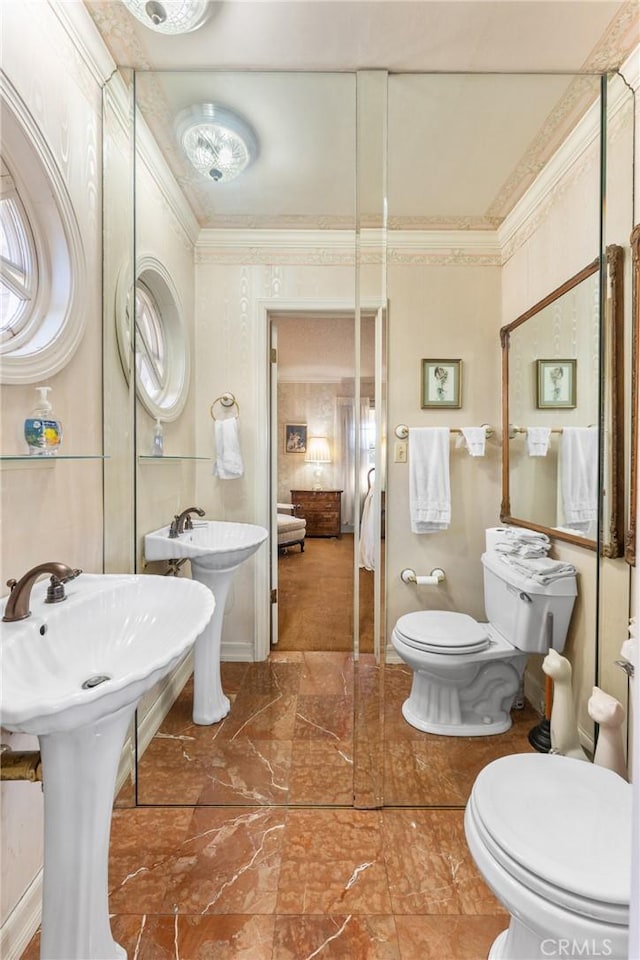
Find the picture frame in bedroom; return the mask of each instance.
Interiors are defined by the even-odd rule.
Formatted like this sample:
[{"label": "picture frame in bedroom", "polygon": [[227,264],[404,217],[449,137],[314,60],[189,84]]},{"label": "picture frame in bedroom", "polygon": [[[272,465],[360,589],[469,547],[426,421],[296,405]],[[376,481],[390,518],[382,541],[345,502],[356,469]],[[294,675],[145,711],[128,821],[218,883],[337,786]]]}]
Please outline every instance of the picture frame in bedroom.
[{"label": "picture frame in bedroom", "polygon": [[284,423],[284,452],[290,454],[302,454],[306,453],[307,447],[307,424]]}]

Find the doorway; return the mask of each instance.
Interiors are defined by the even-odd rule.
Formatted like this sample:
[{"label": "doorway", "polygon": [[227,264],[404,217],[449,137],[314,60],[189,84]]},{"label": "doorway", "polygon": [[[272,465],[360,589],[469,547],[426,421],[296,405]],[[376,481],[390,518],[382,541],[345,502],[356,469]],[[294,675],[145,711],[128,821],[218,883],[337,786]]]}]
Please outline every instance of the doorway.
[{"label": "doorway", "polygon": [[[373,651],[373,571],[361,566],[355,545],[365,502],[373,481],[375,454],[375,316],[362,316],[360,322],[359,381],[356,377],[354,311],[338,312],[325,310],[270,315],[272,357],[271,380],[272,515],[275,519],[272,558],[272,582],[277,588],[277,614],[272,619],[271,651],[286,652],[364,653]],[[358,630],[354,630],[356,601],[354,574],[357,569],[359,579]]]}]

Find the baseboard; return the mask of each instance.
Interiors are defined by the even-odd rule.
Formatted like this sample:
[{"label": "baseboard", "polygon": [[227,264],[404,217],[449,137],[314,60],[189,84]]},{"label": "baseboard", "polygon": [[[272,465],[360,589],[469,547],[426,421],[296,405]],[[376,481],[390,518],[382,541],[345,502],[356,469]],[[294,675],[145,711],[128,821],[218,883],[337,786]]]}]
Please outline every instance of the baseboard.
[{"label": "baseboard", "polygon": [[244,662],[255,662],[254,644],[240,641],[223,641],[221,645],[221,653],[220,657],[221,661]]},{"label": "baseboard", "polygon": [[0,956],[5,960],[19,960],[41,923],[43,872],[41,868],[25,891],[23,895],[9,915],[0,929]]},{"label": "baseboard", "polygon": [[402,660],[391,643],[388,643],[385,650],[385,662],[388,663],[399,664],[403,662]]}]

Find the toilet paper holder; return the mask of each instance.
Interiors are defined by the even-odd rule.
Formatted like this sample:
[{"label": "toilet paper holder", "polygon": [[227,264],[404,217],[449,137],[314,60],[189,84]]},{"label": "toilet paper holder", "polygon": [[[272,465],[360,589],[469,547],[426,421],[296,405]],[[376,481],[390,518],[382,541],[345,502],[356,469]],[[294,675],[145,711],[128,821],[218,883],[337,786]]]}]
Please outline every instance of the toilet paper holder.
[{"label": "toilet paper holder", "polygon": [[434,568],[429,576],[418,576],[414,570],[410,568],[404,568],[401,573],[401,578],[404,583],[414,583],[418,585],[438,585],[446,579],[446,575],[444,570],[440,568]]}]

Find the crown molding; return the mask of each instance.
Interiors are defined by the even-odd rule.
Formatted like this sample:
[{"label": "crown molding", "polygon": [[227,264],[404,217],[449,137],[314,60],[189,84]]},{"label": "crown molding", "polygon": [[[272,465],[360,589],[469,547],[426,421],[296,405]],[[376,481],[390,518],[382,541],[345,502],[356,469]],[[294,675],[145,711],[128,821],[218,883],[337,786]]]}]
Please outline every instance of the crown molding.
[{"label": "crown molding", "polygon": [[[600,134],[600,97],[591,106],[573,130],[550,159],[533,183],[498,228],[497,233],[500,247],[506,260],[518,245],[518,234],[526,229],[569,173],[598,141]],[[616,85],[613,97],[607,100],[607,123],[610,130],[614,124],[617,116],[628,101],[629,91],[625,83],[621,82]],[[640,46],[633,51],[619,71],[630,86],[636,91],[640,78]]]},{"label": "crown molding", "polygon": [[[49,4],[98,86],[102,88],[115,73],[118,68],[103,40],[97,27],[81,0],[48,0]],[[136,120],[136,137],[141,159],[157,183],[163,197],[191,244],[195,244],[200,228],[194,214],[139,111]],[[113,92],[112,104],[125,131],[130,129],[129,102],[129,91],[123,79],[117,74],[110,88]]]},{"label": "crown molding", "polygon": [[82,0],[48,0],[49,5],[81,56],[92,76],[101,88],[117,68],[116,64],[101,35]]},{"label": "crown molding", "polygon": [[205,228],[201,230],[196,245],[196,262],[247,262],[256,263],[277,261],[281,263],[355,263],[357,242],[362,262],[377,262],[387,256],[392,262],[429,263],[475,262],[494,265],[500,262],[500,250],[495,230],[463,231],[384,231],[380,229],[365,229],[356,234],[355,230],[278,230]]},{"label": "crown molding", "polygon": [[139,155],[141,160],[145,165],[151,177],[156,183],[163,197],[191,245],[195,246],[201,232],[200,226],[183,192],[177,182],[155,139],[141,113],[136,111],[136,145],[139,149]]}]

